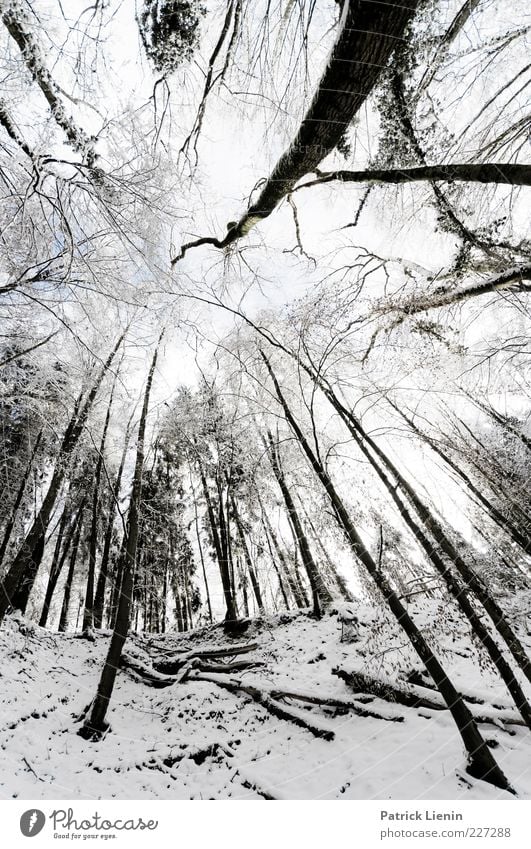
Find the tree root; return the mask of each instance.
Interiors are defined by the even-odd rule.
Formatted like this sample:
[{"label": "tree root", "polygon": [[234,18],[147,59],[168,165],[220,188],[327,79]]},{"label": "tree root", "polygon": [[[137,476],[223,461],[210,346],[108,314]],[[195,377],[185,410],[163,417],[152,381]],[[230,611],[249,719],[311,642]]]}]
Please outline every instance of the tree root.
[{"label": "tree root", "polygon": [[185,664],[192,660],[217,660],[223,657],[233,657],[237,655],[245,654],[258,649],[259,647],[257,643],[248,643],[243,645],[227,646],[205,650],[195,650],[181,653],[169,658],[155,660],[152,667],[158,672],[169,674],[174,674],[179,672]]}]

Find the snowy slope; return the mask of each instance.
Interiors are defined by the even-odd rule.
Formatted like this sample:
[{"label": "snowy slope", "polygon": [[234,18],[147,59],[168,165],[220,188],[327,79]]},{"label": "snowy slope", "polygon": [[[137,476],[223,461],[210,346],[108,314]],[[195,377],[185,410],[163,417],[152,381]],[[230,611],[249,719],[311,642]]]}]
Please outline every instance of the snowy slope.
[{"label": "snowy slope", "polygon": [[[375,698],[363,701],[367,710],[382,714],[383,720],[289,700],[289,708],[335,736],[333,740],[322,739],[291,721],[278,718],[244,693],[232,693],[211,682],[190,679],[156,690],[128,671],[120,671],[109,718],[112,729],[98,742],[85,741],[76,734],[77,718],[94,694],[110,635],[100,633],[94,643],[71,635],[52,634],[20,618],[10,618],[0,634],[2,685],[0,789],[3,798],[43,798],[280,799],[461,799],[512,798],[508,794],[464,776],[464,751],[448,711],[407,708]],[[360,670],[395,681],[418,664],[400,633],[381,615],[367,607],[360,610],[360,639],[352,643],[340,642],[341,628],[336,615],[328,615],[319,623],[304,615],[288,614],[256,621],[236,643],[257,642],[259,648],[244,657],[262,662],[265,666],[229,676],[268,691],[282,689],[352,701],[354,695],[343,681],[330,673],[334,667]],[[495,717],[516,718],[504,689],[489,671],[480,669],[474,649],[463,650],[463,640],[438,635],[438,646],[447,669],[464,690],[484,697],[489,704],[473,709]],[[482,733],[495,747],[496,757],[522,798],[531,798],[531,734],[519,725],[481,724]],[[132,636],[126,648],[147,664],[155,657],[231,643],[219,626],[185,634]]]}]

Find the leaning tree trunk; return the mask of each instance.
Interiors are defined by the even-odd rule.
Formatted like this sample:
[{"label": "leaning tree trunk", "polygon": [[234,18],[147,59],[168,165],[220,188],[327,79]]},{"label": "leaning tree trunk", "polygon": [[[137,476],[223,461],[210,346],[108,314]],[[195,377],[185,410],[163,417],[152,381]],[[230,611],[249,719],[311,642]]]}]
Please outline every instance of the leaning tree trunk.
[{"label": "leaning tree trunk", "polygon": [[115,624],[108,652],[99,683],[96,695],[84,724],[80,730],[81,735],[90,739],[100,736],[107,726],[105,719],[115,682],[117,671],[119,667],[123,648],[129,629],[139,528],[139,510],[142,492],[142,480],[144,461],[146,423],[151,390],[162,333],[153,356],[146,384],[138,434],[135,466],[133,476],[131,497],[128,515],[126,539],[124,552],[123,573]]},{"label": "leaning tree trunk", "polygon": [[274,474],[281,490],[288,514],[294,530],[302,561],[308,576],[312,593],[314,615],[321,616],[321,602],[325,605],[332,603],[333,599],[320,574],[315,562],[292,496],[285,478],[278,449],[273,440],[272,434],[268,431],[269,450],[268,454]]},{"label": "leaning tree trunk", "polygon": [[[496,601],[490,594],[482,580],[468,565],[444,531],[440,523],[401,474],[397,468],[372,438],[367,434],[351,411],[347,408],[309,366],[300,363],[302,367],[320,389],[344,420],[350,424],[351,434],[355,430],[361,439],[369,446],[395,479],[397,487],[402,489],[424,525],[436,541],[444,554],[455,567],[461,577],[482,604],[498,632],[508,647],[517,663],[527,677],[531,682],[531,663],[525,649]],[[286,353],[293,357],[292,353],[283,348]]]},{"label": "leaning tree trunk", "polygon": [[354,597],[348,588],[346,583],[342,576],[340,575],[322,541],[304,505],[300,501],[303,515],[312,533],[315,542],[323,557],[331,579],[337,586],[341,595],[345,601],[350,602],[354,601]]},{"label": "leaning tree trunk", "polygon": [[[526,724],[531,728],[531,707],[510,666],[468,596],[468,588],[455,575],[440,555],[433,543],[415,520],[399,493],[399,488],[392,481],[368,449],[361,435],[364,431],[360,425],[355,429],[349,418],[345,416],[340,407],[333,405],[345,423],[359,448],[384,485],[404,521],[432,564],[443,579],[449,592],[467,619],[473,632],[478,639],[479,646],[485,649],[512,697],[516,707]],[[387,456],[381,450],[381,457]]]},{"label": "leaning tree trunk", "polygon": [[262,505],[262,518],[267,537],[271,542],[279,561],[279,565],[286,580],[296,605],[299,609],[303,609],[308,606],[308,601],[301,591],[290,568],[290,566],[283,551],[282,550],[267,515]]},{"label": "leaning tree trunk", "polygon": [[475,777],[489,782],[500,788],[514,792],[482,736],[471,713],[429,645],[365,546],[354,525],[328,474],[314,453],[293,416],[278,383],[276,376],[266,355],[261,352],[275,389],[279,401],[287,420],[314,472],[327,494],[339,525],[356,557],[363,565],[383,596],[401,628],[405,633],[445,701],[458,729],[468,755],[467,771]]},{"label": "leaning tree trunk", "polygon": [[[79,398],[75,406],[73,415],[67,427],[61,443],[55,468],[44,500],[11,566],[0,585],[0,625],[9,607],[13,607],[13,597],[26,572],[31,570],[30,566],[33,553],[43,542],[50,518],[66,472],[67,463],[76,447],[83,432],[87,418],[92,407],[99,388],[126,333],[123,333],[107,359],[92,386],[84,402]],[[36,571],[31,585],[28,589],[28,596],[36,575]]]},{"label": "leaning tree trunk", "polygon": [[406,422],[412,431],[422,439],[465,484],[467,488],[499,528],[506,532],[517,545],[527,554],[531,553],[531,538],[524,528],[523,532],[520,528],[514,526],[508,518],[482,493],[463,469],[426,433],[416,425],[414,421],[393,402],[387,399],[393,408]]},{"label": "leaning tree trunk", "polygon": [[191,246],[208,243],[224,248],[249,232],[252,227],[271,214],[283,198],[291,192],[300,178],[313,171],[341,142],[352,121],[388,68],[388,63],[395,49],[399,45],[420,1],[412,0],[407,4],[369,3],[358,0],[345,0],[342,9],[337,38],[310,105],[287,151],[282,155],[265,181],[259,195],[238,222],[228,224],[228,233],[223,239],[203,238],[184,245],[174,262],[182,258]]},{"label": "leaning tree trunk", "polygon": [[[352,427],[371,448],[394,477],[397,484],[407,497],[426,528],[436,541],[441,550],[454,566],[467,586],[471,589],[483,606],[501,637],[505,642],[522,671],[531,683],[531,663],[525,649],[496,601],[491,595],[482,580],[471,568],[458,551],[438,520],[399,471],[394,464],[378,445],[364,430],[353,414],[340,404],[336,397],[334,407],[342,410],[342,417],[350,422]],[[331,400],[332,393],[328,390],[325,394]]]}]

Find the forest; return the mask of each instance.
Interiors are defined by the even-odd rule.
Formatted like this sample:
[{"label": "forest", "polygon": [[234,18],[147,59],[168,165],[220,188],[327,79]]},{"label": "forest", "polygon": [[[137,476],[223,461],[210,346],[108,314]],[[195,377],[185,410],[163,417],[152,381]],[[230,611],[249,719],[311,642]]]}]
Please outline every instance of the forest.
[{"label": "forest", "polygon": [[530,30],[525,0],[408,0],[407,5],[362,0],[0,0],[0,638],[2,693],[0,784],[1,798],[322,799],[418,798],[531,799],[531,423],[529,359],[531,271]]}]

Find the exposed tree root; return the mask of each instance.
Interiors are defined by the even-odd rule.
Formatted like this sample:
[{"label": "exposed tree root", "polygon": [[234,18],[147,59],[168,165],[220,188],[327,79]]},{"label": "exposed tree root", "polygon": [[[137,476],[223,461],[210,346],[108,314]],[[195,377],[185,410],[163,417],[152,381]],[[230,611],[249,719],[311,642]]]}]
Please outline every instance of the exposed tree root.
[{"label": "exposed tree root", "polygon": [[258,643],[248,643],[243,645],[227,646],[205,650],[196,650],[175,654],[171,657],[153,660],[153,668],[158,672],[172,674],[178,673],[184,666],[192,660],[217,660],[223,657],[233,657],[237,655],[249,653],[259,648]]}]

